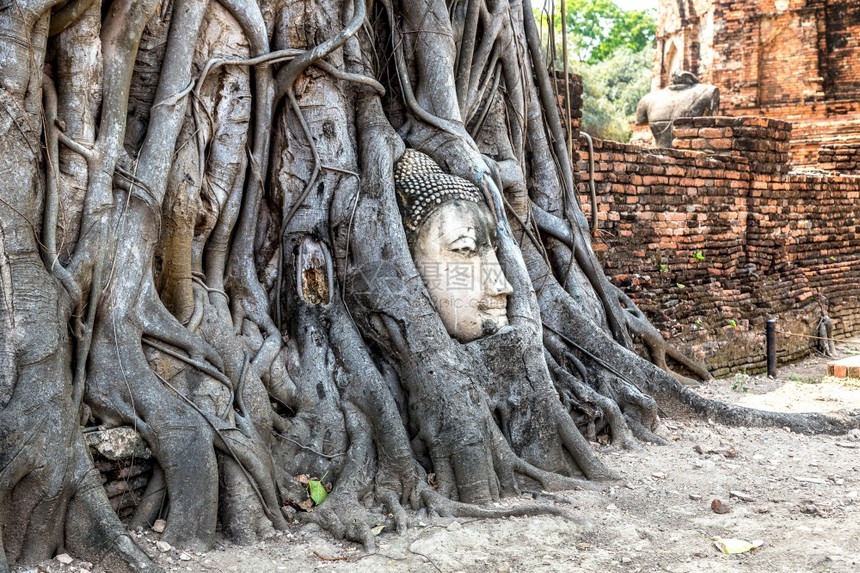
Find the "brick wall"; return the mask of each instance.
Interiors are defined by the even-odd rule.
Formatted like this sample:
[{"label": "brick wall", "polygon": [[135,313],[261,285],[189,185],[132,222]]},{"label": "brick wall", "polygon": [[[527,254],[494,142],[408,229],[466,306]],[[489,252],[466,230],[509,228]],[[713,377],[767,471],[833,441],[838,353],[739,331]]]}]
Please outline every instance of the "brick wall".
[{"label": "brick wall", "polygon": [[818,162],[819,169],[833,171],[848,174],[860,174],[860,144],[845,144],[841,145],[829,145],[823,146],[819,149]]},{"label": "brick wall", "polygon": [[763,172],[784,173],[788,171],[789,153],[792,125],[788,122],[760,117],[703,117],[701,118],[680,118],[674,121],[673,139],[673,148],[701,151],[708,155],[748,159],[752,171]]},{"label": "brick wall", "polygon": [[827,35],[825,46],[826,62],[825,91],[838,92],[842,97],[855,99],[860,98],[860,66],[856,65],[860,52],[860,4],[855,0],[829,0],[826,4],[825,12],[826,30]]},{"label": "brick wall", "polygon": [[[654,89],[666,86],[671,66],[678,63],[707,83],[717,85],[721,91],[721,113],[730,116],[761,116],[791,121],[796,125],[791,151],[793,165],[814,166],[818,147],[823,144],[860,142],[860,36],[860,1],[850,0],[660,0],[657,31],[657,51],[652,75]],[[679,49],[680,56],[672,56]]]},{"label": "brick wall", "polygon": [[94,428],[85,431],[85,440],[94,460],[95,467],[100,473],[101,481],[112,507],[120,517],[127,517],[132,514],[142,498],[156,463],[143,440],[132,427],[119,427],[110,429]]},{"label": "brick wall", "polygon": [[[627,291],[658,328],[717,375],[765,369],[764,324],[769,317],[778,319],[778,331],[813,335],[824,306],[833,319],[836,337],[860,331],[860,226],[860,177],[836,174],[787,172],[783,158],[787,125],[764,118],[697,118],[677,126],[676,137],[688,149],[650,149],[598,140],[594,141],[600,233],[594,247],[613,280]],[[778,335],[778,360],[794,360],[810,353],[811,339]],[[578,173],[586,214],[590,217],[587,195],[587,156],[582,150]]]},{"label": "brick wall", "polygon": [[[557,95],[556,97],[559,114],[563,123],[566,121],[568,110],[570,110],[570,124],[575,137],[581,127],[582,109],[583,103],[582,99],[583,89],[582,76],[568,72],[568,80],[566,84],[564,73],[560,71],[556,71],[551,77],[554,91]],[[567,101],[568,93],[570,98],[569,105]]]}]

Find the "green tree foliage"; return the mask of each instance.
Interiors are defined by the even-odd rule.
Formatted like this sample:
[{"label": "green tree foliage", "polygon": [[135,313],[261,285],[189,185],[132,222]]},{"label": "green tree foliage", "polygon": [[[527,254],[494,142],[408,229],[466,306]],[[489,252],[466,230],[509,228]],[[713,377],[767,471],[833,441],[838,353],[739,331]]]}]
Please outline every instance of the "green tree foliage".
[{"label": "green tree foliage", "polygon": [[[654,52],[653,47],[656,30],[655,15],[652,10],[622,10],[611,0],[564,0],[565,6],[569,66],[571,70],[582,76],[584,87],[582,130],[596,137],[618,141],[628,141],[631,134],[630,122],[634,120],[636,107],[640,98],[650,90],[651,70]],[[550,19],[555,25],[556,51],[562,47],[559,0],[553,6],[555,18]],[[544,12],[542,20],[546,26],[549,19]],[[554,61],[559,68],[561,56]]]},{"label": "green tree foliage", "polygon": [[578,61],[593,64],[606,60],[619,48],[625,47],[632,52],[638,52],[653,45],[655,37],[655,14],[649,10],[641,11],[637,10],[623,11],[611,0],[565,0],[567,28],[572,48],[571,56]]},{"label": "green tree foliage", "polygon": [[651,73],[651,64],[653,60],[653,48],[648,47],[635,52],[624,46],[615,50],[610,57],[592,65],[574,62],[572,66],[573,71],[582,76],[584,84],[582,130],[595,137],[617,141],[628,141],[631,135],[630,122],[634,119],[637,104],[640,98],[650,91]]}]

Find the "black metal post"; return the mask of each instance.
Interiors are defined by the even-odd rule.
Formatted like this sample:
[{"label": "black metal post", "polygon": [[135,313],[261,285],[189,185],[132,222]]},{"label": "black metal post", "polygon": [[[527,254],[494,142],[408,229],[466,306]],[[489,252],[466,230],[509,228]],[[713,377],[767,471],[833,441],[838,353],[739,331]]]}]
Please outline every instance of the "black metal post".
[{"label": "black metal post", "polygon": [[768,319],[766,325],[766,345],[767,367],[767,374],[769,378],[776,378],[776,344],[775,333],[776,319]]}]

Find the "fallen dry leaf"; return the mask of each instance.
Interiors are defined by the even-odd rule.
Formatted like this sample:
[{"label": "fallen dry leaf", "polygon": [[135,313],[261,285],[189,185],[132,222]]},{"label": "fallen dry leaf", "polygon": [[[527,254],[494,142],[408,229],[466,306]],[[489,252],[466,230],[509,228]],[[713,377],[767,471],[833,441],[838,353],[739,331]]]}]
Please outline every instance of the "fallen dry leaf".
[{"label": "fallen dry leaf", "polygon": [[719,550],[726,554],[736,554],[748,552],[761,546],[764,542],[761,540],[757,540],[750,542],[738,539],[715,537],[712,541]]}]

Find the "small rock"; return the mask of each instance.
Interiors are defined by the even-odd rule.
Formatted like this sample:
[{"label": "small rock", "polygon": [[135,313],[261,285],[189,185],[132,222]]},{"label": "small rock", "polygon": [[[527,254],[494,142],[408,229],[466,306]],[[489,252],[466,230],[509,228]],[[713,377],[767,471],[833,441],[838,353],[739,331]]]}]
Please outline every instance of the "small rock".
[{"label": "small rock", "polygon": [[623,564],[628,564],[632,562],[633,560],[632,558],[628,557],[624,556],[626,557],[622,557],[621,562]]},{"label": "small rock", "polygon": [[769,513],[769,507],[766,505],[759,505],[761,506],[756,506],[754,509],[756,513],[762,514]]},{"label": "small rock", "polygon": [[652,477],[656,479],[664,479],[666,478],[666,474],[661,472],[656,472],[652,474]]},{"label": "small rock", "polygon": [[847,435],[847,439],[852,442],[860,442],[860,429],[855,428],[850,431],[849,431]]},{"label": "small rock", "polygon": [[118,460],[127,459],[133,456],[139,458],[150,458],[151,454],[141,436],[130,427],[123,426],[109,429],[100,427],[99,431],[84,434],[87,445],[95,449],[103,456],[110,460]]},{"label": "small rock", "polygon": [[689,494],[689,497],[691,500],[698,501],[702,499],[702,496],[698,494]]},{"label": "small rock", "polygon": [[179,559],[183,561],[189,561],[191,560],[191,556],[186,553],[183,552],[179,554]]},{"label": "small rock", "polygon": [[714,512],[718,514],[725,514],[729,513],[731,509],[728,503],[723,502],[719,499],[714,499],[711,504],[711,507]]},{"label": "small rock", "polygon": [[807,502],[800,505],[799,509],[801,513],[805,514],[814,515],[822,515],[822,510],[812,502]]},{"label": "small rock", "polygon": [[752,502],[756,500],[750,495],[740,491],[730,491],[730,496],[741,500],[745,502]]},{"label": "small rock", "polygon": [[606,506],[606,510],[612,511],[617,509],[617,506],[614,504],[610,504]]},{"label": "small rock", "polygon": [[156,542],[156,546],[159,551],[163,552],[167,552],[171,550],[172,546],[168,543],[160,540]]},{"label": "small rock", "polygon": [[461,530],[463,525],[456,521],[455,521],[448,525],[447,530],[450,531],[454,531]]},{"label": "small rock", "polygon": [[73,562],[73,558],[69,555],[67,553],[63,553],[56,556],[55,559],[56,560],[65,565],[69,565]]},{"label": "small rock", "polygon": [[292,523],[295,522],[295,517],[298,511],[291,505],[285,505],[281,506],[281,510],[282,514],[288,523]]},{"label": "small rock", "polygon": [[726,458],[733,458],[737,456],[737,452],[734,447],[730,445],[728,446],[718,447],[704,446],[700,444],[696,444],[693,449],[697,453],[705,455],[706,454],[716,454],[721,455]]},{"label": "small rock", "polygon": [[163,533],[166,527],[166,521],[162,519],[157,519],[152,526],[152,530],[157,533]]}]

